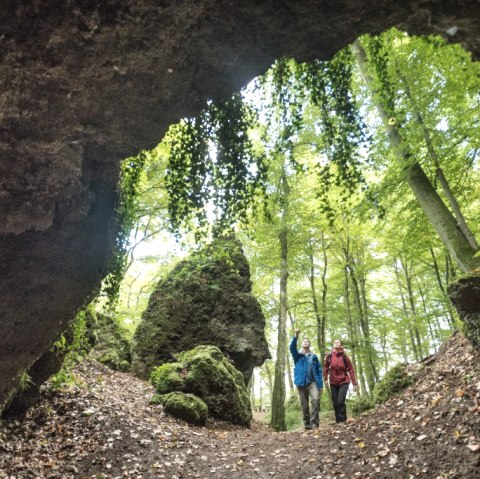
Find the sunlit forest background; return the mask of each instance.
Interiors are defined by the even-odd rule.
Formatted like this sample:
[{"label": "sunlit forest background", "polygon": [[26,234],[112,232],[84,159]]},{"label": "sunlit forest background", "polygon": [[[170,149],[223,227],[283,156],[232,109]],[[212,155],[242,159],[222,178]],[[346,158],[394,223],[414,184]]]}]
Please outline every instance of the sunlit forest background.
[{"label": "sunlit forest background", "polygon": [[[341,338],[355,366],[359,380],[359,395],[368,397],[381,377],[395,364],[418,361],[435,351],[460,323],[445,291],[449,283],[476,265],[480,214],[480,67],[460,45],[450,45],[436,37],[410,37],[395,29],[376,37],[365,37],[338,53],[331,61],[300,65],[289,59],[278,60],[265,75],[252,81],[243,91],[222,102],[210,102],[200,116],[172,126],[158,147],[123,162],[123,198],[118,210],[125,223],[119,240],[117,261],[94,307],[111,315],[132,338],[152,291],[178,261],[216,236],[233,230],[242,243],[250,265],[253,289],[267,319],[267,337],[273,358],[255,371],[251,387],[255,408],[268,410],[277,395],[281,401],[294,394],[287,344],[295,327],[312,339],[313,348],[322,358],[337,338]],[[438,224],[447,224],[441,214],[450,215],[462,231],[467,245],[447,233],[439,235]],[[421,194],[427,190],[448,205],[446,214],[432,208],[431,198]],[[283,378],[283,390],[276,382],[275,377]]]}]

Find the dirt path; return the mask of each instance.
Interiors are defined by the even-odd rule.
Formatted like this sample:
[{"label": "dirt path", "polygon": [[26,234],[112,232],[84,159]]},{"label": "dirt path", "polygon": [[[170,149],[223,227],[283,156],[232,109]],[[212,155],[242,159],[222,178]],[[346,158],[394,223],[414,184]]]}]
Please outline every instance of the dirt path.
[{"label": "dirt path", "polygon": [[467,359],[455,368],[445,368],[449,358],[434,361],[419,382],[399,398],[345,425],[322,425],[318,431],[277,433],[255,421],[250,430],[219,424],[206,428],[190,427],[164,415],[160,406],[149,406],[148,401],[153,392],[149,385],[127,374],[113,372],[95,363],[87,363],[79,367],[78,375],[83,382],[83,387],[61,392],[46,391],[40,405],[21,420],[5,420],[0,426],[0,478],[141,478],[293,478],[300,476],[304,478],[480,478],[480,454],[477,450],[480,428],[479,405],[479,354],[468,349]]}]

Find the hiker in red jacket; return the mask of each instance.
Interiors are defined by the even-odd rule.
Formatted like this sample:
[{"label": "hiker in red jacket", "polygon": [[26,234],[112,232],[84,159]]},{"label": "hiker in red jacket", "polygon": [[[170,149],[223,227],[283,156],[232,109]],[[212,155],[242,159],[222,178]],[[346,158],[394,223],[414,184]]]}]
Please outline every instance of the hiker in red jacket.
[{"label": "hiker in red jacket", "polygon": [[334,341],[334,347],[332,351],[325,356],[324,366],[323,370],[324,376],[324,383],[327,385],[328,375],[333,404],[335,412],[335,418],[337,423],[346,421],[347,417],[346,410],[346,397],[349,387],[351,381],[353,385],[353,391],[356,390],[357,383],[354,369],[350,359],[346,354],[342,346],[342,342],[338,339]]}]

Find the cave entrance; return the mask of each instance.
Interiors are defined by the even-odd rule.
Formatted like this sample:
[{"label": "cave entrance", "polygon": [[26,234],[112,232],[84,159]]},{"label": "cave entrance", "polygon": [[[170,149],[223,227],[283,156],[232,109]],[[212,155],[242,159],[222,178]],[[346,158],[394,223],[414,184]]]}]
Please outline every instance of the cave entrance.
[{"label": "cave entrance", "polygon": [[[335,338],[342,338],[354,361],[362,394],[371,394],[380,377],[396,362],[418,361],[435,351],[458,325],[458,318],[447,294],[447,285],[478,263],[478,225],[471,221],[479,215],[478,189],[480,170],[478,155],[479,101],[478,66],[459,45],[448,45],[438,37],[411,37],[395,29],[376,37],[366,37],[338,53],[332,61],[301,64],[285,59],[277,62],[267,74],[224,102],[209,102],[199,117],[172,126],[163,142],[153,150],[127,160],[123,167],[126,190],[123,213],[129,225],[124,234],[125,271],[114,313],[134,334],[153,289],[183,257],[212,238],[233,230],[242,243],[249,261],[254,293],[261,302],[267,321],[267,335],[275,361],[268,361],[254,374],[252,393],[259,410],[269,409],[274,389],[274,363],[282,368],[287,389],[294,390],[286,345],[290,331],[300,327],[313,341],[322,358]],[[461,233],[456,236],[437,228],[443,219]]]}]

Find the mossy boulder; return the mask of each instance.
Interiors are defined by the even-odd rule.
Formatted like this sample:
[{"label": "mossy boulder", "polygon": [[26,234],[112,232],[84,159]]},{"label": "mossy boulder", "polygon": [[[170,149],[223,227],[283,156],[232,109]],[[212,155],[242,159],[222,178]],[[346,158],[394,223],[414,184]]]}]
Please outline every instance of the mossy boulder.
[{"label": "mossy boulder", "polygon": [[480,348],[480,271],[475,271],[459,279],[448,287],[448,294],[452,302],[455,306],[464,325],[464,330],[465,334],[477,348]]},{"label": "mossy boulder", "polygon": [[160,394],[156,395],[152,399],[151,403],[155,403],[162,404],[165,412],[192,424],[203,426],[206,424],[208,413],[208,408],[205,402],[197,396],[177,391],[161,395]]},{"label": "mossy boulder", "polygon": [[130,368],[131,361],[130,342],[127,332],[114,317],[98,313],[94,313],[94,317],[92,321],[93,326],[92,341],[94,346],[91,354],[93,358],[111,368],[115,370],[126,371]]},{"label": "mossy boulder", "polygon": [[204,401],[208,407],[208,415],[237,424],[249,426],[252,415],[249,395],[245,386],[243,376],[223,354],[216,346],[199,346],[193,349],[179,354],[179,362],[159,366],[151,373],[151,380],[160,395],[172,392],[181,392],[195,395]]},{"label": "mossy boulder", "polygon": [[132,347],[133,369],[139,376],[147,378],[154,367],[166,362],[176,361],[176,356],[179,352],[188,350],[200,345],[215,345],[232,360],[238,370],[243,374],[245,383],[249,381],[254,367],[261,365],[270,355],[265,335],[265,319],[259,303],[252,294],[249,266],[239,241],[231,237],[216,240],[177,265],[166,278],[159,282],[149,301],[148,306],[136,331]]},{"label": "mossy boulder", "polygon": [[384,403],[393,396],[400,392],[407,387],[414,383],[414,379],[406,372],[406,364],[401,363],[390,369],[381,380],[375,386],[373,392],[373,399],[376,404]]},{"label": "mossy boulder", "polygon": [[183,365],[179,363],[167,363],[156,368],[152,373],[150,378],[156,389],[159,394],[165,394],[174,391],[184,390],[185,385],[184,373],[185,369]]}]

